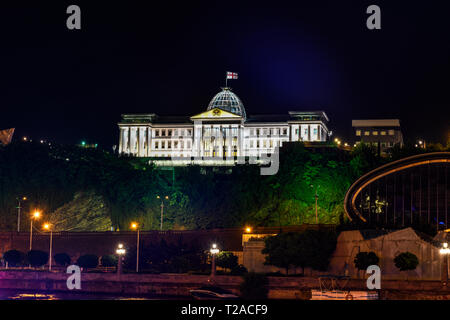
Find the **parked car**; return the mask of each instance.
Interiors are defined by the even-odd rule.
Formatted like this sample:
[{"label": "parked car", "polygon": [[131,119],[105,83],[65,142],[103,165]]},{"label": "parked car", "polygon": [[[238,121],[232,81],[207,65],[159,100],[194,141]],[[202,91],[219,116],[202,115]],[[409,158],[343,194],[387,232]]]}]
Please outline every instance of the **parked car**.
[{"label": "parked car", "polygon": [[195,299],[200,300],[229,300],[238,299],[239,297],[231,292],[231,291],[218,287],[214,286],[204,286],[196,289],[190,290],[190,293]]}]

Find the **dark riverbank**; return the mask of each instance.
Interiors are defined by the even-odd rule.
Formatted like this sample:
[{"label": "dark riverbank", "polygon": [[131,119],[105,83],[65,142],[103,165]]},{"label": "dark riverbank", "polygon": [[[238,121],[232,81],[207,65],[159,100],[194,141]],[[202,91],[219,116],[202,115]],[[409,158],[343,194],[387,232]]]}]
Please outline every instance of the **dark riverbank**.
[{"label": "dark riverbank", "polygon": [[[63,299],[102,299],[148,299],[164,300],[169,299],[190,299],[189,290],[212,283],[209,276],[201,275],[177,274],[126,274],[118,275],[114,273],[81,273],[81,290],[68,290],[66,281],[70,275],[62,272],[30,271],[0,271],[0,298],[11,298],[11,293],[32,293],[52,294]],[[379,293],[380,299],[387,300],[429,299],[438,300],[450,299],[450,288],[442,286],[440,281],[416,281],[382,280],[382,289]],[[311,298],[311,289],[319,289],[318,279],[307,277],[269,277],[268,293],[268,299],[294,299],[307,300]],[[242,278],[238,276],[220,276],[214,278],[213,283],[236,294],[240,295],[239,288]],[[354,290],[367,290],[365,280],[359,279],[351,279],[345,287]]]}]

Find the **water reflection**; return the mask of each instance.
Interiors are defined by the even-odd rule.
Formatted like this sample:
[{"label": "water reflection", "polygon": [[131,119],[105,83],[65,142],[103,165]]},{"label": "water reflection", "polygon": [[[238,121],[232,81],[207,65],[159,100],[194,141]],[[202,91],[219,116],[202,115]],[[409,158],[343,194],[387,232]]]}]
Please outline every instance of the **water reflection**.
[{"label": "water reflection", "polygon": [[10,290],[0,289],[0,300],[172,300],[176,299],[175,297],[159,296],[124,296],[105,294],[72,293],[59,292],[55,293],[49,292],[29,292],[22,290]]}]

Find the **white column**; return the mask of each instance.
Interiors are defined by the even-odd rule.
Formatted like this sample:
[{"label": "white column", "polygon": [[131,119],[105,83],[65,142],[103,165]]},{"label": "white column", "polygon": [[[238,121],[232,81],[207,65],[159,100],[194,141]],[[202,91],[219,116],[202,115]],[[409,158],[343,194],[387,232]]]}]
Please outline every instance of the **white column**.
[{"label": "white column", "polygon": [[118,153],[120,154],[122,153],[123,137],[123,128],[121,127],[119,127],[119,146]]}]

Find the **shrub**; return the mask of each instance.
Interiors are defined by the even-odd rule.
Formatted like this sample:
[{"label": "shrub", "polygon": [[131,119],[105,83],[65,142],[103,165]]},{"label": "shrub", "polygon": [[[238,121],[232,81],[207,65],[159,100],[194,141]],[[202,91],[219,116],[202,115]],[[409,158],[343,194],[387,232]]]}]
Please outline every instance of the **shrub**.
[{"label": "shrub", "polygon": [[54,255],[54,259],[57,265],[58,264],[60,266],[66,266],[70,264],[71,263],[71,259],[69,255],[65,253],[59,253]]},{"label": "shrub", "polygon": [[238,257],[236,256],[231,252],[227,251],[223,251],[216,255],[216,265],[222,268],[228,269],[230,270],[234,269],[238,267]]},{"label": "shrub", "polygon": [[38,250],[30,250],[26,255],[26,259],[27,263],[31,265],[33,267],[40,267],[46,264],[48,260],[49,257],[47,252],[42,251]]},{"label": "shrub", "polygon": [[415,270],[419,263],[419,261],[416,255],[412,253],[408,252],[403,252],[396,256],[394,259],[395,266],[401,271]]},{"label": "shrub", "polygon": [[84,268],[96,268],[98,265],[98,258],[96,255],[90,254],[85,254],[87,255],[83,255],[78,258],[77,263],[78,266]]},{"label": "shrub", "polygon": [[243,281],[240,286],[241,298],[251,300],[266,299],[267,298],[268,290],[268,279],[265,275],[259,274],[252,272],[243,275]]},{"label": "shrub", "polygon": [[234,275],[243,275],[247,273],[248,272],[246,268],[242,265],[239,265],[235,266],[235,267],[231,269],[231,274]]},{"label": "shrub", "polygon": [[379,259],[377,255],[373,252],[359,252],[356,256],[354,260],[355,266],[358,270],[365,270],[371,265],[378,265],[379,261]]},{"label": "shrub", "polygon": [[101,257],[101,265],[105,267],[112,267],[117,266],[118,260],[117,256],[115,255],[105,255]]},{"label": "shrub", "polygon": [[16,250],[9,250],[3,254],[3,257],[6,262],[8,262],[8,265],[13,267],[15,266],[19,266],[23,264],[25,259],[25,255],[23,252]]}]

